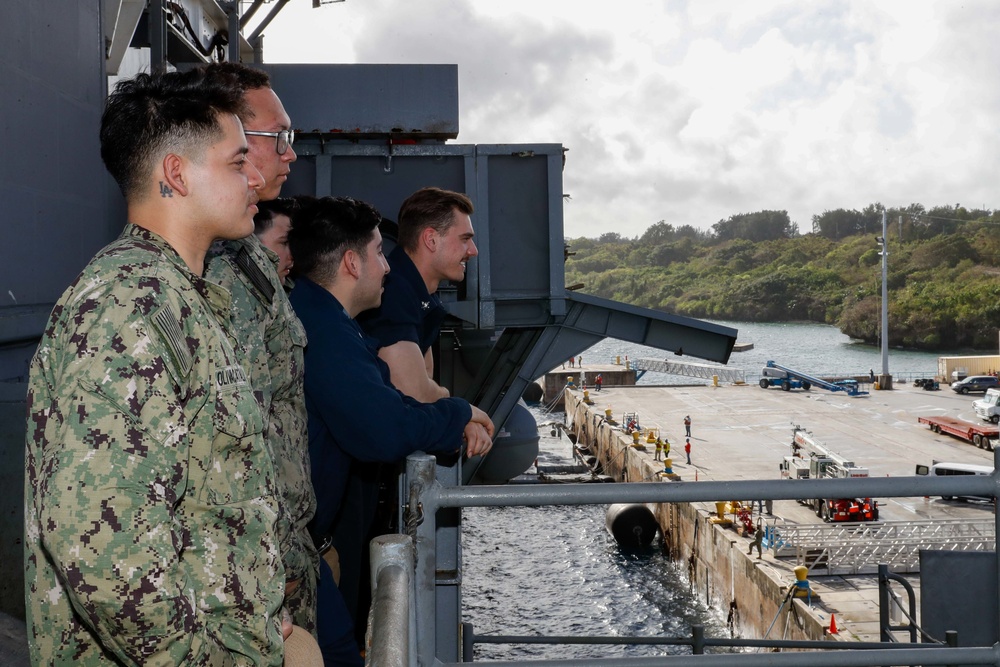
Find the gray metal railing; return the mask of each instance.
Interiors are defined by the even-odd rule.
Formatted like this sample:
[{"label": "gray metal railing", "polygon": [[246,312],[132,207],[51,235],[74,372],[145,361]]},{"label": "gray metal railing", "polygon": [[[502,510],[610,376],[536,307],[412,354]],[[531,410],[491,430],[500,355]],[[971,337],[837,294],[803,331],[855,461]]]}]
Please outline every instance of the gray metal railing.
[{"label": "gray metal railing", "polygon": [[[407,476],[409,487],[409,511],[406,522],[410,536],[415,542],[415,575],[411,601],[399,602],[411,610],[409,622],[415,625],[415,633],[408,642],[416,651],[401,662],[377,664],[428,667],[444,664],[436,656],[435,600],[436,512],[443,508],[470,507],[525,506],[642,503],[713,502],[720,498],[749,497],[772,500],[824,497],[907,497],[927,495],[977,495],[997,497],[1000,486],[1000,474],[981,476],[904,477],[804,480],[758,480],[686,483],[581,484],[506,486],[444,486],[435,480],[435,458],[420,454],[407,458]],[[887,644],[840,642],[805,642],[804,646],[831,650],[822,652],[713,654],[669,657],[671,667],[706,666],[759,666],[860,667],[890,665],[941,665],[956,664],[1000,666],[1000,646],[943,648],[939,645]],[[543,660],[508,662],[491,660],[490,665],[531,665],[535,667],[564,667],[578,665],[644,667],[663,666],[665,658]],[[705,646],[751,645],[752,640],[705,639]],[[403,641],[392,633],[379,634],[376,641]],[[375,590],[376,601],[382,599],[385,591]],[[1000,450],[995,453],[996,467],[1000,468]],[[388,649],[378,648],[379,656],[387,653]],[[1000,514],[995,518],[994,531],[1000,521]]]},{"label": "gray metal railing", "polygon": [[[665,645],[690,647],[693,655],[704,655],[707,647],[736,649],[740,648],[799,649],[857,650],[868,649],[907,649],[928,650],[940,646],[939,644],[895,643],[890,647],[880,642],[852,642],[848,644],[832,645],[829,641],[760,639],[731,639],[707,637],[704,633],[704,626],[693,624],[691,636],[680,638],[649,637],[593,636],[503,636],[491,635],[475,636],[470,624],[463,624],[463,643],[466,653],[471,652],[471,648],[475,643],[490,644],[508,644],[513,643],[538,645],[543,644],[594,645]],[[607,659],[593,659],[604,665],[608,664]],[[498,664],[491,660],[490,665]],[[531,665],[538,664],[532,660]]]},{"label": "gray metal railing", "polygon": [[401,667],[414,665],[417,653],[415,647],[415,622],[412,572],[414,565],[413,541],[407,535],[382,535],[372,540],[370,547],[372,589],[373,595],[366,635],[366,664],[372,667]]}]

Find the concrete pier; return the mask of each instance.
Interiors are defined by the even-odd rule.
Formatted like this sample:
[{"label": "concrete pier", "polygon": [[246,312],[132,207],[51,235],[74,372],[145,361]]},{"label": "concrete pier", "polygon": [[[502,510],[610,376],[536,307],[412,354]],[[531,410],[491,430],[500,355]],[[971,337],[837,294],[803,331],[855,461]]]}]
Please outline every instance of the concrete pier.
[{"label": "concrete pier", "polygon": [[543,404],[552,405],[554,409],[563,409],[564,405],[562,393],[572,378],[573,386],[581,389],[584,385],[594,391],[594,379],[600,374],[603,380],[603,388],[610,387],[635,386],[636,382],[636,372],[622,364],[598,364],[581,367],[575,366],[571,367],[567,364],[563,367],[554,369],[545,375],[542,381],[543,389]]},{"label": "concrete pier", "polygon": [[[642,428],[654,428],[671,441],[673,469],[682,482],[766,479],[778,478],[778,465],[788,452],[793,423],[808,428],[818,439],[870,470],[870,475],[912,475],[916,465],[938,460],[992,464],[991,453],[947,436],[934,434],[917,422],[917,416],[946,414],[975,421],[972,399],[947,391],[929,392],[906,386],[856,398],[820,390],[788,392],[751,385],[605,388],[599,396],[589,393],[594,405],[584,405],[580,391],[567,391],[567,419],[580,444],[589,446],[603,463],[605,474],[633,482],[658,480],[662,464],[653,461],[654,450],[633,448],[632,437],[602,419],[609,407],[617,420],[624,412],[636,412]],[[879,642],[877,576],[810,576],[810,583],[819,598],[810,605],[796,598],[791,612],[778,609],[794,579],[794,563],[765,552],[762,559],[746,555],[752,541],[735,529],[711,523],[717,508],[711,503],[660,504],[655,509],[673,559],[686,564],[692,583],[714,608],[725,610],[735,603],[736,631],[747,637],[761,637],[774,622],[770,637]],[[937,517],[955,519],[993,517],[991,504],[948,502],[935,498],[880,499],[881,520],[898,521]],[[774,501],[772,513],[762,518],[804,524],[821,523],[812,511],[794,501]],[[687,465],[683,451],[685,414],[692,419],[692,465]],[[838,635],[829,635],[831,615],[835,615]],[[919,592],[919,577],[906,576]]]}]

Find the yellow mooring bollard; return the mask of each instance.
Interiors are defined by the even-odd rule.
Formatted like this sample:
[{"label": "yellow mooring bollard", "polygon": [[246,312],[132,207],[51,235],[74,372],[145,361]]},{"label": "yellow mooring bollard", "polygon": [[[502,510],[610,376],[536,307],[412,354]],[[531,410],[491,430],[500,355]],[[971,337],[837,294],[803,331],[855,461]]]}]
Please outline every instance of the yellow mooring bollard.
[{"label": "yellow mooring bollard", "polygon": [[793,569],[796,579],[794,597],[805,597],[809,599],[813,596],[810,584],[807,578],[808,572],[808,567],[801,565]]}]

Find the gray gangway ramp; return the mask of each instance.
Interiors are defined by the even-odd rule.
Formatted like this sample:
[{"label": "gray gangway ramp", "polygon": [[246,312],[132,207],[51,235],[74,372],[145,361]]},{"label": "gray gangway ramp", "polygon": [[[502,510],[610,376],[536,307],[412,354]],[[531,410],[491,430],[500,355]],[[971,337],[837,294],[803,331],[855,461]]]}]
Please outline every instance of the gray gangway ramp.
[{"label": "gray gangway ramp", "polygon": [[891,572],[920,572],[920,550],[993,552],[996,547],[995,519],[991,518],[974,520],[938,518],[895,522],[881,521],[866,523],[801,524],[774,521],[769,527],[767,545],[775,557],[794,557],[798,565],[806,565],[810,573],[848,575],[878,572],[879,564],[886,564]]},{"label": "gray gangway ramp", "polygon": [[848,384],[842,384],[832,383],[817,377],[800,372],[778,364],[773,361],[767,361],[767,367],[776,369],[785,373],[790,377],[830,391],[839,392],[844,392],[851,396],[866,395],[869,392],[859,390],[856,383]]},{"label": "gray gangway ramp", "polygon": [[729,368],[715,365],[647,358],[641,358],[634,361],[632,366],[637,372],[637,380],[643,376],[647,371],[698,378],[711,379],[716,376],[723,382],[738,384],[745,384],[745,373],[744,369]]}]

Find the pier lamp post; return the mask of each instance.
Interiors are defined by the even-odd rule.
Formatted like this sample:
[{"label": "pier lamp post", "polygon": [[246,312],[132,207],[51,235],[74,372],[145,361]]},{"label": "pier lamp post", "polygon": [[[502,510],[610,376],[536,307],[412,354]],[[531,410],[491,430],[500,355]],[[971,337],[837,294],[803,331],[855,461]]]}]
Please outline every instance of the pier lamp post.
[{"label": "pier lamp post", "polygon": [[882,236],[875,237],[880,249],[882,275],[881,294],[881,329],[880,333],[881,343],[882,368],[879,383],[879,388],[891,388],[891,382],[889,378],[888,359],[888,313],[887,270],[887,213],[883,209],[882,218]]}]

